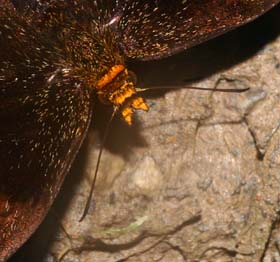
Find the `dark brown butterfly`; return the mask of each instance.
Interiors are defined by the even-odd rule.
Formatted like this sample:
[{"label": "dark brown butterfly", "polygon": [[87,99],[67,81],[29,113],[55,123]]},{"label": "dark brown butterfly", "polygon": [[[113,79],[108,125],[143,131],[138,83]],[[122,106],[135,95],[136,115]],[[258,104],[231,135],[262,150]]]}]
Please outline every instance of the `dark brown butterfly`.
[{"label": "dark brown butterfly", "polygon": [[97,95],[101,102],[111,105],[119,111],[126,122],[130,124],[133,111],[139,109],[148,110],[144,100],[138,96],[132,74],[125,67],[126,58],[142,60],[153,60],[168,56],[214,37],[252,20],[277,4],[279,0],[269,1],[214,0],[188,1],[131,1],[127,0],[111,1],[91,1],[87,0],[73,1],[14,1],[16,8],[7,0],[0,0],[0,141],[0,261],[6,261],[31,235],[42,221],[57,194],[65,176],[68,172],[86,134],[93,108],[92,96]]}]

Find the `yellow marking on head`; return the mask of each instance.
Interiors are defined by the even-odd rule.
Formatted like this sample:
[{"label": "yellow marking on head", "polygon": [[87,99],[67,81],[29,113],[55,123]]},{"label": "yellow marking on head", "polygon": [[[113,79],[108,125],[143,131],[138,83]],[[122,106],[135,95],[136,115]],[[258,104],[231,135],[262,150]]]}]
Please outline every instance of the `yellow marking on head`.
[{"label": "yellow marking on head", "polygon": [[135,109],[135,110],[139,110],[148,111],[149,109],[149,108],[142,97],[137,97],[133,99],[131,103],[131,107]]},{"label": "yellow marking on head", "polygon": [[108,84],[112,82],[115,77],[124,70],[125,70],[125,67],[122,65],[114,65],[109,71],[109,72],[102,77],[97,83],[97,89],[101,89]]},{"label": "yellow marking on head", "polygon": [[136,93],[133,83],[129,82],[124,84],[109,97],[109,100],[115,105],[122,105],[125,101],[126,99],[130,97]]},{"label": "yellow marking on head", "polygon": [[126,123],[128,123],[128,125],[131,125],[132,123],[132,117],[133,111],[131,107],[126,107],[122,108],[121,112],[122,116]]},{"label": "yellow marking on head", "polygon": [[136,97],[131,99],[126,104],[126,105],[122,107],[121,112],[122,116],[126,123],[127,122],[130,126],[132,123],[132,119],[133,111],[135,110],[139,110],[148,111],[148,109],[149,109],[147,105],[142,97]]},{"label": "yellow marking on head", "polygon": [[132,116],[135,110],[139,110],[148,111],[149,108],[142,97],[138,97],[136,92],[135,85],[130,79],[130,75],[127,70],[123,65],[115,65],[110,69],[108,73],[101,78],[97,83],[97,93],[101,102],[105,104],[111,104],[119,108],[123,119],[128,125],[132,125]]}]

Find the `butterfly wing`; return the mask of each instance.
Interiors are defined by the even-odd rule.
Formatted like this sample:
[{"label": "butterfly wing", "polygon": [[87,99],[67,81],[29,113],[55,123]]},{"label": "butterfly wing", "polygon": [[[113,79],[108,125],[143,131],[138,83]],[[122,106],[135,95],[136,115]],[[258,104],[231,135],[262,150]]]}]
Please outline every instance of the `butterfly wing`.
[{"label": "butterfly wing", "polygon": [[123,12],[119,22],[118,31],[119,37],[124,53],[129,57],[144,60],[152,60],[168,56],[198,44],[248,22],[262,14],[275,5],[280,2],[279,0],[201,0],[184,1],[178,0],[173,1],[163,0],[150,1],[134,0],[123,0]]},{"label": "butterfly wing", "polygon": [[70,75],[67,68],[59,67],[60,56],[53,49],[52,40],[42,36],[31,26],[14,13],[3,7],[0,11],[0,143],[0,261],[5,261],[35,230],[42,221],[59,190],[65,175],[68,171],[74,158],[78,151],[87,130],[91,114],[91,101],[90,92],[82,87],[78,81]]}]

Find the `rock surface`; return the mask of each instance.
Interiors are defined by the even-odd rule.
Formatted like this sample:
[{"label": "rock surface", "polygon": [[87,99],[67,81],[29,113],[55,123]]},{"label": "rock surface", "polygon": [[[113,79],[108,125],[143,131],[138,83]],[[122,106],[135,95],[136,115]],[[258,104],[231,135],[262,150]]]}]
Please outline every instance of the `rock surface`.
[{"label": "rock surface", "polygon": [[[280,177],[280,19],[278,7],[256,21],[235,31],[170,58],[155,62],[131,64],[131,68],[136,71],[141,85],[146,86],[174,85],[184,79],[192,79],[191,85],[212,88],[251,88],[245,93],[229,93],[194,91],[185,89],[157,90],[146,94],[150,112],[137,114],[134,126],[130,128],[118,120],[114,121],[102,158],[94,198],[88,215],[83,222],[79,223],[94,172],[103,126],[108,116],[97,108],[93,124],[81,153],[65,183],[61,194],[45,222],[33,238],[11,261],[60,261],[94,261],[103,262],[130,261],[246,261],[279,261],[279,228],[278,222]],[[38,250],[37,258],[34,249]]]}]

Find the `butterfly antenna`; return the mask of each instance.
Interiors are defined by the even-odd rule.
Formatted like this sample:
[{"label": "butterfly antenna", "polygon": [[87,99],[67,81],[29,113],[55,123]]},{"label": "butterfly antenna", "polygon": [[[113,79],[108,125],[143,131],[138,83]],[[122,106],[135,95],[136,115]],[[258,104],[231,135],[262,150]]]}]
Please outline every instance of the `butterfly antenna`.
[{"label": "butterfly antenna", "polygon": [[154,86],[156,87],[142,88],[137,88],[137,92],[143,92],[151,90],[168,89],[187,89],[198,90],[209,91],[222,92],[237,93],[241,93],[249,90],[250,88],[231,89],[229,88],[206,88],[191,86],[176,87],[174,86],[159,86],[161,87]]},{"label": "butterfly antenna", "polygon": [[100,163],[103,150],[105,143],[107,139],[111,124],[114,117],[116,113],[118,108],[116,107],[115,107],[109,120],[107,123],[107,125],[103,136],[102,141],[99,152],[98,156],[95,170],[94,177],[91,184],[90,192],[88,196],[84,210],[82,215],[78,222],[80,222],[84,219],[88,212],[90,205],[91,200],[92,198],[93,192],[95,185],[99,168]]}]

